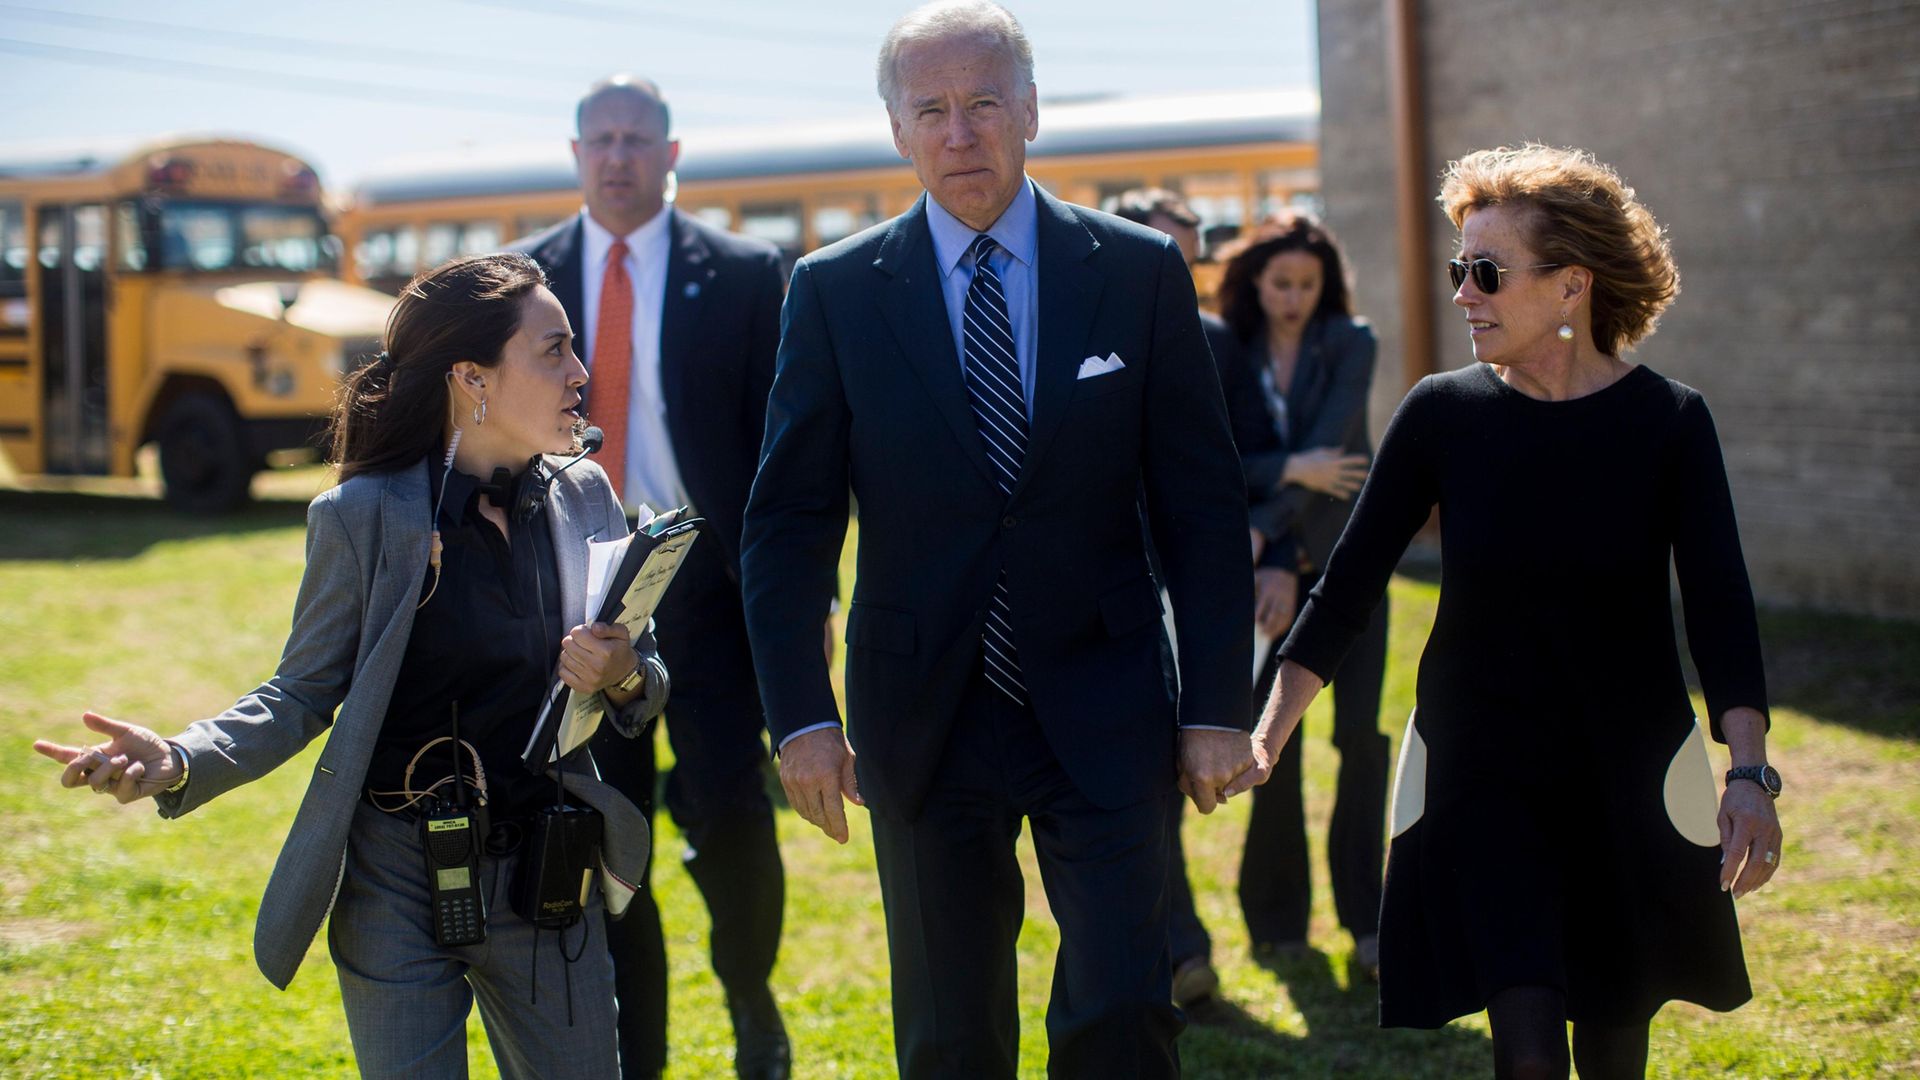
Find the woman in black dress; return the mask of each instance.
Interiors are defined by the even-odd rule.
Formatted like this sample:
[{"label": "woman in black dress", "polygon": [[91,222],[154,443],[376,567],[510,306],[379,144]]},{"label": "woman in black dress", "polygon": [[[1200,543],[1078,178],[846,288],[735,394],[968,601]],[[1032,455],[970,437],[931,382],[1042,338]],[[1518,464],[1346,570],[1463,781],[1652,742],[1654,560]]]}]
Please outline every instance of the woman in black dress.
[{"label": "woman in black dress", "polygon": [[[1443,585],[1400,758],[1381,923],[1383,1025],[1432,1027],[1485,1008],[1489,1012],[1498,1076],[1566,1076],[1569,1062],[1565,1023],[1573,1021],[1572,1058],[1584,1080],[1645,1074],[1648,1021],[1670,999],[1730,1010],[1750,997],[1732,900],[1767,882],[1779,863],[1782,837],[1772,803],[1780,778],[1766,763],[1767,704],[1752,599],[1714,424],[1698,392],[1619,358],[1650,331],[1679,286],[1662,230],[1613,171],[1582,152],[1532,146],[1475,153],[1450,166],[1440,200],[1461,231],[1461,254],[1448,265],[1480,364],[1423,379],[1402,403],[1386,433],[1351,523],[1284,646],[1282,669],[1254,740],[1264,761],[1228,791],[1261,782],[1312,698],[1365,625],[1408,541],[1438,505],[1443,539]],[[1718,801],[1672,633],[1669,558],[1680,580],[1690,649],[1701,677],[1711,736],[1730,745],[1733,768]]]},{"label": "woman in black dress", "polygon": [[[1229,254],[1220,291],[1222,314],[1241,345],[1277,451],[1244,454],[1250,493],[1250,516],[1261,549],[1255,570],[1257,637],[1263,650],[1256,691],[1264,697],[1280,664],[1275,646],[1293,620],[1297,596],[1314,585],[1347,521],[1369,462],[1368,402],[1377,348],[1372,329],[1355,317],[1342,256],[1331,234],[1309,215],[1286,211],[1243,240]],[[1334,676],[1334,745],[1340,752],[1336,801],[1328,833],[1327,855],[1338,919],[1355,940],[1354,964],[1370,976],[1376,969],[1389,742],[1379,729],[1379,709],[1387,646],[1387,608],[1382,601]],[[1274,764],[1275,782],[1255,792],[1239,879],[1238,893],[1256,957],[1269,958],[1305,950],[1310,910],[1310,871],[1302,794],[1301,745],[1289,743]]]}]

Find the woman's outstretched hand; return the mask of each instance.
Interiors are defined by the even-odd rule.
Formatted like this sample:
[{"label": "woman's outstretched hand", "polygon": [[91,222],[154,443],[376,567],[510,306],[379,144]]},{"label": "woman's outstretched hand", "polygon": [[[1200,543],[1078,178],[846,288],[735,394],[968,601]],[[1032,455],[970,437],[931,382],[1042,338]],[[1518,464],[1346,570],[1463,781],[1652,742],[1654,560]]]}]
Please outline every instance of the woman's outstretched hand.
[{"label": "woman's outstretched hand", "polygon": [[86,711],[82,720],[89,729],[106,737],[103,742],[82,746],[73,746],[37,739],[33,749],[65,766],[59,780],[64,788],[89,787],[97,793],[110,793],[122,804],[162,792],[178,780],[182,769],[171,745],[151,730]]}]

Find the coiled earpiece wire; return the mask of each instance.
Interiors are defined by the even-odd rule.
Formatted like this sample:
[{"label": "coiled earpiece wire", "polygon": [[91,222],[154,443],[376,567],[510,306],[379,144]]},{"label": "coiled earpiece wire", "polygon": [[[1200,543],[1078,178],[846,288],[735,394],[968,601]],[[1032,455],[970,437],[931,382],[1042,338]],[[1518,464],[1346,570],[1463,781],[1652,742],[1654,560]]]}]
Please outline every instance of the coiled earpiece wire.
[{"label": "coiled earpiece wire", "polygon": [[441,488],[435,500],[431,521],[429,563],[433,573],[433,581],[428,593],[416,606],[416,611],[424,607],[437,591],[442,571],[443,543],[439,526],[440,516],[446,488],[455,454],[463,433],[457,421],[457,409],[453,398],[452,385],[453,374],[450,369],[445,375],[448,380],[450,420],[453,429],[443,460],[443,472]]}]

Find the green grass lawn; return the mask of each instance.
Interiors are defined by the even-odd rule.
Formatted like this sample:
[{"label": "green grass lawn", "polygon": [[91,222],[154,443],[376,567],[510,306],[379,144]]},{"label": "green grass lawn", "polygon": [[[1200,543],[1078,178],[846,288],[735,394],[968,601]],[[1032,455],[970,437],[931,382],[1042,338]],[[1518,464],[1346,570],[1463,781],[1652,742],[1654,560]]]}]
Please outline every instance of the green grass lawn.
[{"label": "green grass lawn", "polygon": [[[257,902],[311,765],[304,758],[178,822],[161,822],[150,809],[57,788],[56,769],[29,749],[33,737],[83,738],[78,714],[89,707],[168,732],[220,709],[271,671],[283,640],[302,557],[302,504],[321,479],[312,469],[269,478],[262,489],[287,497],[220,521],[188,520],[150,501],[98,494],[0,495],[0,738],[9,762],[0,773],[0,1076],[228,1077],[353,1075],[352,1056],[323,939],[288,992],[275,991],[252,966],[251,937]],[[1655,1076],[1884,1077],[1920,1074],[1920,653],[1920,626],[1824,616],[1769,614],[1762,620],[1776,702],[1773,755],[1790,784],[1779,807],[1788,839],[1779,880],[1740,905],[1756,1000],[1731,1015],[1671,1005],[1653,1025]],[[1484,1019],[1468,1019],[1439,1032],[1378,1031],[1370,986],[1352,984],[1320,864],[1311,940],[1322,951],[1275,974],[1250,962],[1233,892],[1247,805],[1242,799],[1209,818],[1188,813],[1185,834],[1201,912],[1213,933],[1225,1001],[1180,1041],[1188,1076],[1449,1077],[1487,1074],[1490,1064]],[[786,938],[775,982],[793,1034],[798,1076],[887,1076],[892,1070],[887,964],[867,821],[856,811],[853,843],[841,848],[784,811],[779,822],[790,880]],[[731,1032],[706,957],[704,907],[676,858],[681,839],[662,821],[655,877],[671,952],[674,1076],[730,1076]],[[1022,1075],[1044,1074],[1044,1003],[1057,938],[1025,843],[1030,915],[1021,940]],[[1433,586],[1396,578],[1392,651],[1382,726],[1397,736],[1411,704],[1414,667],[1436,601]],[[1309,809],[1319,861],[1334,761],[1324,703],[1307,721]],[[494,1071],[476,1020],[469,1030],[476,1075]]]}]

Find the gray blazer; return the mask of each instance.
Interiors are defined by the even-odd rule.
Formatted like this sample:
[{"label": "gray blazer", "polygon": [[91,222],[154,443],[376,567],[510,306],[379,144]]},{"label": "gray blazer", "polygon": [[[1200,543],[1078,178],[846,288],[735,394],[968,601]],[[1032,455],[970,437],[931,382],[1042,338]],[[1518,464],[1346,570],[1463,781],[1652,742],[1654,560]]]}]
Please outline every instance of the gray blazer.
[{"label": "gray blazer", "polygon": [[[160,816],[175,818],[281,765],[332,724],[332,733],[321,753],[260,905],[254,943],[256,962],[269,981],[285,989],[334,903],[344,870],[349,827],[403,657],[427,564],[431,513],[427,462],[397,472],[357,476],[315,498],[308,509],[306,568],[294,607],[292,629],[275,675],[216,717],[196,722],[173,740],[189,755],[189,782],[181,792],[156,796]],[[547,503],[568,627],[585,622],[586,539],[615,539],[627,532],[626,520],[600,467],[584,460],[556,478]],[[649,842],[646,820],[628,799],[600,780],[584,748],[561,763],[568,791],[605,815],[604,869],[619,883],[640,882]],[[649,632],[636,644],[648,667],[645,694],[604,715],[622,734],[633,735],[664,708],[669,683]]]}]

